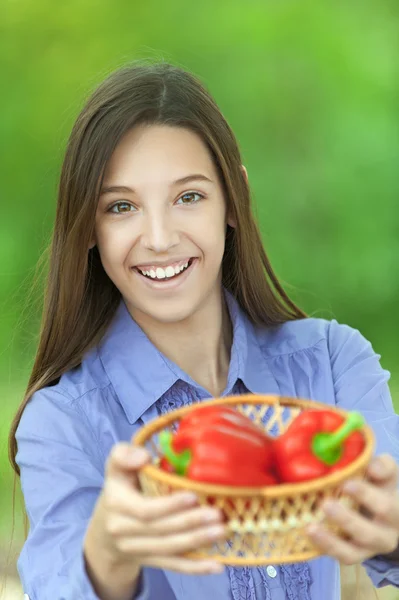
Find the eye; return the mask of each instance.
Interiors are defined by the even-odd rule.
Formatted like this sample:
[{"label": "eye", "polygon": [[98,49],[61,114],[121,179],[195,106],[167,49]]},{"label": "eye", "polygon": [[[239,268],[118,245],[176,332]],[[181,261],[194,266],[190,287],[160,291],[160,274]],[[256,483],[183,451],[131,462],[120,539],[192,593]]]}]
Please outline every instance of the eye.
[{"label": "eye", "polygon": [[[176,202],[177,205],[188,205],[196,203],[201,199],[205,197],[201,194],[194,192],[188,192],[179,198]],[[193,196],[197,196],[200,198],[198,199],[192,199]]]},{"label": "eye", "polygon": [[[121,214],[129,212],[132,212],[128,209],[134,209],[135,212],[137,210],[134,206],[127,202],[123,201],[119,201],[112,205],[106,212],[110,212],[114,214]],[[114,211],[113,209],[117,207],[122,207],[128,207],[127,210],[125,209],[121,211]]]}]

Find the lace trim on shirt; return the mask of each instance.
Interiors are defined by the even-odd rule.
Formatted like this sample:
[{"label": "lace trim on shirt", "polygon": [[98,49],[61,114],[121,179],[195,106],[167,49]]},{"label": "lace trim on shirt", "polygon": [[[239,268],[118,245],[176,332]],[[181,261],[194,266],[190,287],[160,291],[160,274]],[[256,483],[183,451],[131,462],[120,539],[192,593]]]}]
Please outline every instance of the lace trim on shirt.
[{"label": "lace trim on shirt", "polygon": [[[250,567],[234,567],[228,566],[232,596],[234,600],[257,600],[256,595],[255,587]],[[266,596],[266,600],[271,600],[270,593]]]},{"label": "lace trim on shirt", "polygon": [[282,578],[286,593],[287,600],[311,600],[310,587],[313,582],[311,575],[309,564],[305,562],[306,563],[299,563],[283,565],[280,566]]},{"label": "lace trim on shirt", "polygon": [[166,393],[161,396],[157,402],[157,408],[159,413],[163,415],[180,408],[191,405],[201,400],[201,397],[197,390],[183,381],[179,379],[173,385]]},{"label": "lace trim on shirt", "polygon": [[[261,600],[272,600],[272,596],[267,577],[265,567],[256,567],[252,568],[248,567],[235,567],[227,566],[228,570],[230,581],[233,600],[260,600],[257,597],[252,574],[254,568],[258,570],[263,583],[264,595]],[[309,566],[307,563],[297,563],[299,564],[280,565],[283,588],[286,594],[287,600],[311,600],[310,589],[312,582]]]}]

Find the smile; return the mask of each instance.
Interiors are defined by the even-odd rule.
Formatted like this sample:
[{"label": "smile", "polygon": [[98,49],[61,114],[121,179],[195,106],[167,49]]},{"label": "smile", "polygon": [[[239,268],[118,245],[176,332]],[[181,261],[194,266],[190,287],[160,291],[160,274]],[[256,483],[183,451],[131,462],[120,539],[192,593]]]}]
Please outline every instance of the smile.
[{"label": "smile", "polygon": [[169,265],[165,267],[155,267],[155,266],[144,269],[137,267],[137,270],[144,276],[149,278],[158,280],[174,278],[187,269],[192,263],[193,259],[189,259],[189,260],[185,262],[181,262],[175,265]]},{"label": "smile", "polygon": [[189,271],[195,260],[195,258],[191,258],[187,260],[177,263],[173,263],[164,267],[154,265],[152,266],[134,267],[133,270],[147,280],[166,285],[167,283],[181,278],[183,274]]}]

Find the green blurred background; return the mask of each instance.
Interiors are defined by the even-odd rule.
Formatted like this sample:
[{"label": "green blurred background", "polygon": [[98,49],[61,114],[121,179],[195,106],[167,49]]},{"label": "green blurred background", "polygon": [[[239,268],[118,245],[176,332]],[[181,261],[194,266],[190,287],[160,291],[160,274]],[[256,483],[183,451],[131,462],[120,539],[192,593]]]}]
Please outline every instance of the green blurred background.
[{"label": "green blurred background", "polygon": [[[28,296],[39,257],[49,241],[55,212],[58,177],[66,142],[73,123],[88,94],[111,71],[132,60],[142,58],[174,62],[200,76],[210,90],[236,134],[247,167],[267,252],[279,277],[294,300],[314,317],[334,318],[361,330],[381,356],[382,365],[392,373],[391,389],[396,409],[399,405],[398,320],[396,312],[399,302],[399,181],[397,165],[399,154],[399,5],[398,1],[344,1],[324,2],[252,0],[191,3],[179,0],[115,1],[70,0],[62,4],[41,0],[3,1],[0,23],[1,96],[0,101],[1,185],[0,206],[0,392],[0,557],[10,541],[11,527],[12,474],[7,461],[7,435],[10,422],[24,391],[37,342],[41,278],[35,295]],[[17,503],[16,551],[23,535]]]}]

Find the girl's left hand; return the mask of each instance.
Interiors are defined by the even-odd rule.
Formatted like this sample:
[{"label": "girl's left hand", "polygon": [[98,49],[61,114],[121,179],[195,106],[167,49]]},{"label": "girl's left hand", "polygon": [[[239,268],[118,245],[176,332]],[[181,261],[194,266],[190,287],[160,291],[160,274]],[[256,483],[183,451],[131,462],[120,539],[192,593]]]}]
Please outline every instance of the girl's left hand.
[{"label": "girl's left hand", "polygon": [[320,548],[321,552],[336,559],[345,565],[351,565],[362,562],[377,555],[388,554],[396,550],[399,544],[399,494],[398,490],[399,468],[393,457],[388,454],[384,454],[374,458],[369,465],[364,482],[359,480],[348,482],[343,485],[343,490],[359,502],[363,510],[361,514],[335,501],[326,501],[322,506],[328,520],[338,525],[350,539],[346,540],[339,536],[328,531],[321,525],[310,525],[307,531],[314,544]]}]

